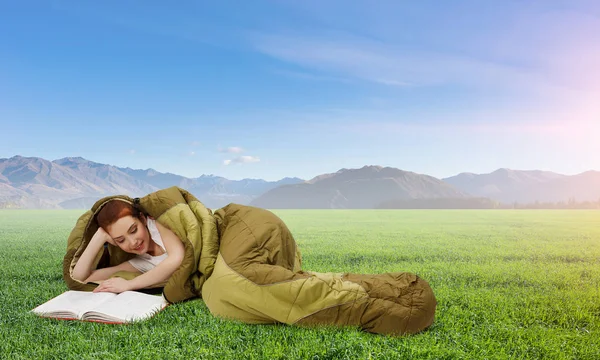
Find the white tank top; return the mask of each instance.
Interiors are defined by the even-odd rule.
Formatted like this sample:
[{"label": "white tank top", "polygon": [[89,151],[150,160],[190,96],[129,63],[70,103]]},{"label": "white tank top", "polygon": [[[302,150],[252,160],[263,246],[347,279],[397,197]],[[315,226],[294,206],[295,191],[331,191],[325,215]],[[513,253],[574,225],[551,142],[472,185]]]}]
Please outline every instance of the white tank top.
[{"label": "white tank top", "polygon": [[130,264],[141,272],[144,273],[152,269],[165,259],[167,258],[167,253],[160,234],[156,225],[155,220],[147,218],[147,226],[149,233],[151,239],[162,248],[165,252],[164,254],[157,256],[153,256],[146,254],[136,255],[133,259],[129,260]]}]

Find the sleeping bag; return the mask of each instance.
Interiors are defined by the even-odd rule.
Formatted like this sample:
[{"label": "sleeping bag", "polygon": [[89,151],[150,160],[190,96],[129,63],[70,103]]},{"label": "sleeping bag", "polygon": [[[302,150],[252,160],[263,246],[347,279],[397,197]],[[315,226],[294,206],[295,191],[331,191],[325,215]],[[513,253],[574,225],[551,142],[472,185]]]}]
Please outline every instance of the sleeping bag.
[{"label": "sleeping bag", "polygon": [[[130,202],[139,201],[140,209],[176,234],[185,245],[185,255],[181,265],[166,282],[154,286],[171,303],[202,297],[212,315],[254,324],[282,323],[301,326],[331,325],[336,326],[357,326],[366,331],[380,334],[401,335],[419,332],[431,325],[435,316],[436,299],[428,283],[414,274],[406,272],[378,274],[324,273],[302,270],[301,254],[291,233],[283,221],[270,211],[255,207],[236,204],[230,204],[213,212],[187,191],[178,187],[170,187],[136,199],[121,195],[110,196],[99,200],[79,218],[68,239],[67,251],[63,261],[63,276],[68,287],[73,290],[91,291],[98,285],[93,283],[86,284],[72,278],[73,268],[98,227],[95,216],[106,202],[113,199]],[[117,265],[133,256],[108,243],[97,255],[94,263],[95,269]],[[141,274],[121,271],[112,275],[130,279]]]}]

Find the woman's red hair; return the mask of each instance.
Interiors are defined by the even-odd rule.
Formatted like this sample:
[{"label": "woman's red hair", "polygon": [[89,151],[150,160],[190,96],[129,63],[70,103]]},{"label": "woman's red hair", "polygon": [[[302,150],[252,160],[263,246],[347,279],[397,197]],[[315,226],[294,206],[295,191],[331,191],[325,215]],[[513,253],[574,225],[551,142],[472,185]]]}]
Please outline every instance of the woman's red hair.
[{"label": "woman's red hair", "polygon": [[97,221],[99,226],[106,230],[108,226],[109,226],[115,222],[119,219],[126,216],[139,217],[140,212],[135,209],[131,203],[119,200],[109,200],[102,208],[97,215]]}]

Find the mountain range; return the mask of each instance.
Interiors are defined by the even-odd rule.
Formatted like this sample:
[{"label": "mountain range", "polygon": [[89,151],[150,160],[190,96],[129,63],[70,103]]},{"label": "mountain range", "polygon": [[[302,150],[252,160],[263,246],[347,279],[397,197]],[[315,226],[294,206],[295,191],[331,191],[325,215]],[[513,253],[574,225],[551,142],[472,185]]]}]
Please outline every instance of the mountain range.
[{"label": "mountain range", "polygon": [[468,197],[468,194],[451,185],[433,177],[389,167],[373,166],[365,166],[359,169],[342,169],[335,173],[321,175],[303,183],[286,185],[274,188],[252,201],[251,205],[266,208],[284,208],[288,207],[299,208],[372,208],[381,203],[390,199],[429,198],[455,198]]},{"label": "mountain range", "polygon": [[566,202],[570,200],[583,201],[598,201],[600,197],[600,171],[588,171],[575,175],[568,176],[552,172],[535,170],[529,171],[521,171],[502,168],[488,174],[461,173],[455,176],[442,179],[447,183],[456,187],[474,196],[489,198],[504,203],[511,203],[515,202],[522,203],[547,202]]},{"label": "mountain range", "polygon": [[189,178],[170,173],[162,173],[152,169],[144,170],[118,167],[94,162],[78,157],[69,157],[51,161],[36,157],[17,156],[0,159],[0,208],[89,208],[95,201],[104,196],[118,194],[133,196],[142,196],[159,189],[175,185],[186,189],[192,193],[209,208],[215,209],[232,202],[267,208],[376,208],[394,201],[409,201],[421,199],[461,199],[484,198],[503,203],[564,202],[574,199],[578,201],[597,201],[600,197],[600,172],[592,171],[570,176],[547,171],[532,170],[528,171],[502,168],[488,174],[463,173],[443,179],[390,167],[366,166],[356,169],[341,169],[335,173],[323,174],[308,180],[297,178],[284,178],[278,181],[267,181],[260,179],[229,180],[219,176],[205,175],[195,178]]},{"label": "mountain range", "polygon": [[178,186],[186,189],[199,198],[207,207],[218,208],[231,202],[246,204],[270,189],[281,185],[298,183],[304,180],[296,178],[286,178],[273,182],[257,179],[229,180],[220,176],[204,175],[197,178],[189,178],[170,173],[162,173],[152,169],[144,170],[118,167],[94,162],[78,157],[71,157],[50,161],[35,157],[13,156],[15,157],[0,159],[0,208],[89,208],[97,200],[107,195],[122,194],[133,196],[143,196],[153,191],[172,186]]}]

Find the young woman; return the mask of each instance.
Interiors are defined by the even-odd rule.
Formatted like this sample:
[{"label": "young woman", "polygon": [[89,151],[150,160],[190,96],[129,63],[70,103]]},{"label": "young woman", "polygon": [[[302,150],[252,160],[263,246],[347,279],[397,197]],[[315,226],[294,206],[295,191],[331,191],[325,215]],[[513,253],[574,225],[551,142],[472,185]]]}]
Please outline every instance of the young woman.
[{"label": "young woman", "polygon": [[[73,269],[73,278],[86,283],[92,281],[101,283],[93,292],[110,292],[117,293],[149,287],[167,280],[181,264],[184,254],[184,245],[173,232],[150,217],[146,216],[130,203],[119,200],[112,200],[103,206],[97,216],[97,220],[99,227]],[[92,262],[98,253],[107,242],[118,247],[126,252],[136,254],[134,258],[118,265],[107,268],[92,270]],[[142,274],[131,280],[120,278],[110,278],[110,276],[119,271],[141,272]]]}]

